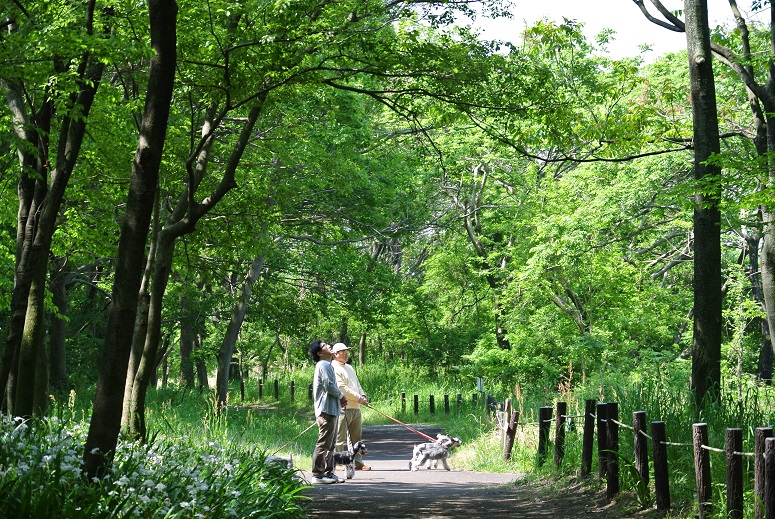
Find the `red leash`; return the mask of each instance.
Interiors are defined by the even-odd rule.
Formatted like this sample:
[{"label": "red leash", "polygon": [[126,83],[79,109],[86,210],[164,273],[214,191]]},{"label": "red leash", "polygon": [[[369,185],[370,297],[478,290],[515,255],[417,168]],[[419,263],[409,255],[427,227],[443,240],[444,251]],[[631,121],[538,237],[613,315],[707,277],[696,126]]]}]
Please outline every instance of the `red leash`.
[{"label": "red leash", "polygon": [[364,404],[365,406],[375,411],[381,415],[389,419],[411,431],[425,439],[435,443],[437,442],[437,440],[411,427],[388,415],[378,410],[373,407],[368,403]]}]

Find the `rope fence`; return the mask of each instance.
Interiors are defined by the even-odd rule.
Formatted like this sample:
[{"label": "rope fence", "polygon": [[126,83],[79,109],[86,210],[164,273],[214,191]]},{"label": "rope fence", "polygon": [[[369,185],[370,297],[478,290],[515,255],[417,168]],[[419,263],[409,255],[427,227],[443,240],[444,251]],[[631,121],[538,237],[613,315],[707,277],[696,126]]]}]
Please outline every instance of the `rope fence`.
[{"label": "rope fence", "polygon": [[[555,424],[554,437],[554,462],[559,467],[564,457],[565,427],[567,420],[583,418],[584,423],[581,462],[581,476],[591,475],[595,439],[597,444],[598,476],[601,481],[605,480],[607,499],[613,499],[619,492],[619,476],[620,430],[633,431],[634,466],[641,484],[639,488],[651,493],[650,480],[653,476],[653,488],[657,509],[663,511],[670,510],[670,486],[667,447],[693,448],[694,453],[699,519],[714,517],[718,510],[713,510],[710,453],[724,453],[726,464],[726,517],[743,518],[743,458],[752,457],[754,462],[754,480],[753,499],[755,519],[775,519],[775,440],[772,427],[757,427],[754,432],[755,452],[744,451],[742,442],[743,432],[740,428],[727,428],[725,449],[709,445],[707,423],[692,424],[692,443],[671,442],[666,439],[665,422],[651,421],[651,435],[647,432],[646,411],[634,411],[632,425],[620,421],[618,403],[586,400],[584,415],[568,415],[566,402],[556,402],[556,409],[548,406],[538,408],[539,420],[528,424],[538,426],[538,463],[542,464],[548,455],[551,422]],[[498,425],[504,432],[504,458],[508,460],[514,445],[515,425],[519,425],[519,411],[510,411],[510,404],[507,400],[504,411],[499,411]]]}]

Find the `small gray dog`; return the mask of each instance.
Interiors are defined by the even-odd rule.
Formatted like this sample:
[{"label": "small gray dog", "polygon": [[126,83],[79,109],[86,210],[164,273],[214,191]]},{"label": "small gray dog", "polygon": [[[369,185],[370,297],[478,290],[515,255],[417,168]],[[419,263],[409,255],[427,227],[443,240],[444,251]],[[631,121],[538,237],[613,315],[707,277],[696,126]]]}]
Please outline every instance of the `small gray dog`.
[{"label": "small gray dog", "polygon": [[413,456],[409,463],[409,467],[411,471],[416,471],[422,466],[427,463],[427,468],[436,468],[440,459],[446,470],[451,470],[447,462],[450,453],[450,449],[454,447],[458,447],[462,444],[461,439],[441,434],[437,434],[437,441],[419,444],[414,447]]},{"label": "small gray dog", "polygon": [[334,453],[334,459],[335,465],[343,465],[345,468],[346,479],[351,479],[354,477],[355,469],[354,465],[355,461],[355,454],[365,455],[367,452],[366,444],[362,441],[358,441],[353,445],[352,450],[337,452]]}]

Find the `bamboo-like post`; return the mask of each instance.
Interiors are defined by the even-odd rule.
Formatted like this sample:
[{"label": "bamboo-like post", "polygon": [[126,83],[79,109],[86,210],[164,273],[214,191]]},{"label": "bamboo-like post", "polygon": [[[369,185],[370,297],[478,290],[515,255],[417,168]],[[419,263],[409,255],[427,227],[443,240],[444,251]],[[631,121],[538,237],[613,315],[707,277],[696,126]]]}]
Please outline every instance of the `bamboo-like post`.
[{"label": "bamboo-like post", "polygon": [[609,500],[616,496],[620,492],[619,469],[618,457],[619,449],[619,426],[617,422],[618,418],[618,403],[610,401],[607,405],[607,452],[606,495]]},{"label": "bamboo-like post", "polygon": [[539,409],[539,431],[538,454],[538,464],[541,465],[545,460],[549,441],[551,420],[553,408],[550,406],[544,406]]},{"label": "bamboo-like post", "polygon": [[666,511],[670,509],[669,474],[668,467],[667,446],[665,445],[666,437],[666,431],[665,422],[661,421],[654,421],[652,424],[652,433],[654,469],[654,479],[655,497],[657,510]]},{"label": "bamboo-like post", "polygon": [[401,394],[401,410],[403,414],[406,410],[406,394],[407,393],[403,392]]},{"label": "bamboo-like post", "polygon": [[646,428],[646,411],[635,411],[633,414],[633,428],[634,436],[633,443],[636,471],[638,472],[640,481],[644,489],[649,490],[649,468],[648,445],[647,439],[644,435]]},{"label": "bamboo-like post", "polygon": [[596,409],[597,421],[596,419],[598,443],[598,476],[599,480],[603,480],[606,476],[607,472],[607,434],[606,427],[607,407],[607,403],[598,403]]},{"label": "bamboo-like post", "polygon": [[259,401],[263,396],[263,388],[264,382],[263,380],[259,380],[258,387],[258,395]]},{"label": "bamboo-like post", "polygon": [[556,407],[555,438],[554,461],[555,466],[559,468],[561,465],[564,457],[565,449],[565,425],[567,414],[567,402],[557,402]]},{"label": "bamboo-like post", "polygon": [[708,426],[704,423],[695,423],[693,426],[693,435],[694,455],[696,484],[698,500],[699,519],[705,519],[710,517],[712,513],[712,490],[709,452],[703,447],[708,445]]},{"label": "bamboo-like post", "polygon": [[765,442],[767,438],[773,437],[773,429],[769,427],[759,427],[755,429],[754,468],[754,519],[764,519],[765,482]]},{"label": "bamboo-like post", "polygon": [[449,395],[447,394],[445,394],[443,398],[444,398],[444,406],[445,414],[450,414],[450,404]]},{"label": "bamboo-like post", "polygon": [[274,398],[275,400],[279,400],[279,382],[276,378],[274,381]]},{"label": "bamboo-like post", "polygon": [[596,401],[595,399],[586,399],[585,404],[584,423],[582,449],[581,467],[580,472],[582,476],[588,476],[591,472],[592,460],[594,443],[595,421],[594,416]]},{"label": "bamboo-like post", "polygon": [[765,519],[775,519],[775,438],[769,436],[765,441],[765,474],[764,499]]},{"label": "bamboo-like post", "polygon": [[290,382],[289,394],[290,400],[292,403],[294,401],[295,391],[295,383],[292,379]]},{"label": "bamboo-like post", "polygon": [[418,414],[419,412],[419,397],[416,393],[414,396],[414,403],[413,401],[414,407],[414,414]]},{"label": "bamboo-like post", "polygon": [[510,459],[513,446],[515,438],[516,428],[520,415],[519,411],[513,411],[510,417],[506,432],[506,442],[504,448],[504,460],[508,461]]},{"label": "bamboo-like post", "polygon": [[727,428],[726,433],[726,478],[727,500],[727,519],[743,519],[743,464],[741,455],[743,442],[742,439],[742,429],[738,428]]}]

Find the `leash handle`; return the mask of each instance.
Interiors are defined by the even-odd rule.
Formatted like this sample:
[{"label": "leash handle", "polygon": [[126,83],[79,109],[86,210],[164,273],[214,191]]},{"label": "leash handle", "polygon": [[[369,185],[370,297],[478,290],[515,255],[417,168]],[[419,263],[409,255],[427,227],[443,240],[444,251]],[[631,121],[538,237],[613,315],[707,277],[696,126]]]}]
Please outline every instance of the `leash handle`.
[{"label": "leash handle", "polygon": [[411,431],[425,439],[429,440],[431,442],[437,442],[437,440],[411,427],[388,415],[376,409],[368,403],[364,404],[365,406],[375,411],[381,415],[389,419]]}]

